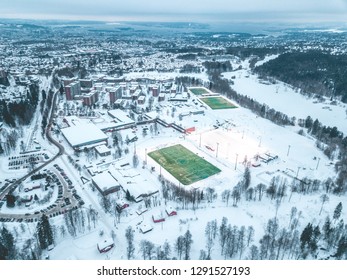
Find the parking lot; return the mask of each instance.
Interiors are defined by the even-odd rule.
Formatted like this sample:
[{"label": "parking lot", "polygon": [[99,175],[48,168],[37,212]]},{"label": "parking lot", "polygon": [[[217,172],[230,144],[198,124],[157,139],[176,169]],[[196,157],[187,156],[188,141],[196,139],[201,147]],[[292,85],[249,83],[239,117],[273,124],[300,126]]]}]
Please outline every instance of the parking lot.
[{"label": "parking lot", "polygon": [[[52,200],[48,202],[49,206],[43,208],[33,202],[24,206],[32,208],[23,214],[18,214],[0,213],[0,222],[37,222],[40,217],[44,214],[50,217],[54,217],[60,215],[84,205],[84,201],[82,199],[77,193],[72,181],[70,179],[64,170],[58,164],[54,164],[52,168],[44,169],[42,173],[31,176],[31,181],[33,178],[40,179],[45,178],[45,189],[50,188],[54,189],[57,188],[57,192],[54,196]],[[27,195],[31,195],[35,188],[25,187],[22,192],[23,192]],[[0,185],[1,188],[5,188],[11,183],[6,181],[4,185]],[[0,205],[4,207],[6,202],[5,198]]]},{"label": "parking lot", "polygon": [[42,153],[26,154],[8,157],[8,169],[11,170],[16,170],[30,168],[30,167],[50,159],[46,152],[40,152]]}]

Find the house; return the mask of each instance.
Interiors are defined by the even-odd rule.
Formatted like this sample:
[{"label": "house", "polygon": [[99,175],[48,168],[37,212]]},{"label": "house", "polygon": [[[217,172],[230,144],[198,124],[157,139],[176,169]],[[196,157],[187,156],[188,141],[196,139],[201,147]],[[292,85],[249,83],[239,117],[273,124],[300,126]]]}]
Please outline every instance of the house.
[{"label": "house", "polygon": [[100,254],[101,253],[105,253],[109,251],[114,247],[114,243],[112,239],[111,238],[107,238],[109,239],[106,239],[102,241],[97,244],[97,248]]},{"label": "house", "polygon": [[161,213],[157,213],[159,214],[153,214],[152,217],[153,222],[156,223],[164,222],[165,220],[165,219]]},{"label": "house", "polygon": [[146,208],[141,209],[143,208],[138,208],[140,209],[136,210],[137,215],[139,215],[139,216],[148,211],[148,209]]},{"label": "house", "polygon": [[172,216],[176,216],[177,215],[177,211],[172,207],[168,207],[165,211],[166,213],[169,217]]},{"label": "house", "polygon": [[96,146],[95,149],[98,155],[104,157],[110,155],[111,155],[111,150],[105,145],[99,145],[101,146]]},{"label": "house", "polygon": [[127,202],[122,199],[120,201],[119,199],[116,203],[116,206],[118,211],[121,211],[126,208],[130,206]]},{"label": "house", "polygon": [[153,228],[153,227],[149,225],[145,224],[142,224],[140,227],[140,231],[144,234],[149,232],[154,229]]}]

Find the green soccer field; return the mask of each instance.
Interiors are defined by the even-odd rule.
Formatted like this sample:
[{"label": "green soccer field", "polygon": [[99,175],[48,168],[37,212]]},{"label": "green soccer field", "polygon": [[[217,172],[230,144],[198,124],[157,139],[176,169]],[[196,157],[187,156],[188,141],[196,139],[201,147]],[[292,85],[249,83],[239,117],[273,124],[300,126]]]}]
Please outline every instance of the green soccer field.
[{"label": "green soccer field", "polygon": [[208,97],[204,98],[200,98],[200,100],[204,102],[206,104],[212,109],[214,110],[223,109],[230,109],[237,108],[237,106],[232,103],[224,98],[220,97]]},{"label": "green soccer field", "polygon": [[202,158],[198,156],[192,152],[181,145],[175,145],[170,147],[165,148],[148,153],[148,155],[152,158],[180,182],[184,185],[189,185],[193,183],[209,177],[222,171],[216,167]]},{"label": "green soccer field", "polygon": [[189,88],[190,91],[195,95],[199,95],[211,93],[204,88],[202,87],[199,88]]}]

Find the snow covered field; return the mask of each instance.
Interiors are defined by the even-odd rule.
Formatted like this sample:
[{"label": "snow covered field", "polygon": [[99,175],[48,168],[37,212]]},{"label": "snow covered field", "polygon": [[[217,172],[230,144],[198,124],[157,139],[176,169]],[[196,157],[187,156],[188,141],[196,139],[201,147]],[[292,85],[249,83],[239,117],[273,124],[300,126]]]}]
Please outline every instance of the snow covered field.
[{"label": "snow covered field", "polygon": [[[296,207],[301,214],[298,228],[301,232],[308,223],[322,226],[327,215],[331,216],[337,204],[345,198],[329,194],[329,199],[322,208],[321,192],[310,194],[291,193],[290,186],[296,178],[303,181],[305,177],[322,181],[335,176],[333,164],[315,145],[315,139],[297,134],[299,127],[282,127],[256,116],[248,110],[240,107],[235,109],[213,110],[190,100],[184,104],[165,102],[160,103],[159,112],[152,112],[155,116],[159,114],[166,122],[180,124],[186,128],[195,127],[195,131],[188,135],[184,135],[170,127],[166,128],[158,125],[158,134],[149,131],[146,136],[142,132],[144,127],[149,127],[154,124],[137,126],[137,130],[127,129],[119,131],[123,140],[137,135],[138,139],[135,144],[122,144],[122,149],[127,148],[128,152],[115,159],[116,147],[111,147],[112,155],[103,158],[83,153],[77,157],[62,135],[54,135],[65,146],[65,154],[54,162],[63,168],[85,203],[80,209],[86,214],[91,208],[97,212],[98,221],[95,226],[88,220],[89,227],[80,231],[73,237],[66,232],[64,215],[49,218],[55,229],[55,249],[45,253],[52,259],[126,259],[126,244],[125,231],[129,226],[133,227],[135,247],[134,257],[141,260],[140,241],[146,239],[159,246],[168,241],[172,249],[171,257],[177,257],[174,247],[177,237],[189,230],[193,237],[191,259],[199,259],[200,250],[205,249],[205,228],[207,223],[216,219],[219,227],[224,216],[232,226],[252,226],[255,230],[254,241],[250,244],[259,245],[259,239],[263,236],[267,221],[276,216],[280,227],[288,227],[291,219],[290,214],[292,207]],[[190,204],[185,210],[180,202],[168,201],[166,206],[162,196],[159,174],[178,186],[179,182],[147,155],[149,152],[176,144],[181,144],[222,170],[220,173],[190,185],[186,189],[198,189],[205,192],[210,188],[215,190],[217,198],[209,202],[205,200],[194,210]],[[283,84],[268,85],[263,83],[246,69],[224,74],[226,78],[236,75],[234,88],[240,93],[251,97],[291,116],[304,119],[309,114],[313,119],[317,118],[324,124],[337,127],[346,133],[345,108],[341,104],[336,106],[314,103]],[[154,203],[142,214],[136,214],[146,208],[144,202],[132,203],[118,216],[113,208],[108,214],[103,209],[99,192],[91,184],[91,176],[83,166],[95,165],[97,170],[103,169],[112,173],[125,189],[136,188],[146,193],[155,189],[160,192],[153,197]],[[222,195],[225,190],[232,190],[243,178],[245,166],[250,167],[252,188],[261,183],[268,186],[273,178],[279,176],[281,182],[288,186],[280,205],[265,194],[261,201],[257,199],[246,200],[243,196],[236,206],[223,200]],[[8,223],[8,227],[15,230],[23,243],[35,230],[36,223],[27,223],[24,227],[16,223]],[[0,181],[23,175],[24,171],[11,171],[7,169],[8,159],[2,156]],[[178,73],[167,74],[149,73],[131,73],[127,78],[150,77],[163,79],[177,76]],[[116,246],[107,253],[99,253],[96,244],[111,237]],[[58,151],[37,134],[38,140],[50,157]],[[211,259],[223,259],[220,250],[220,246],[217,241],[212,250]],[[107,111],[99,110],[97,116],[91,118],[97,127],[101,123]],[[125,200],[125,193],[121,191],[109,195],[112,201]],[[155,224],[151,218],[159,213],[165,216],[165,222]],[[168,205],[177,210],[177,216],[168,217],[165,213]],[[143,234],[140,229],[144,224],[154,228],[150,232]],[[184,114],[196,110],[204,110],[204,114],[189,116]],[[133,167],[133,156],[135,152],[139,159],[139,166]],[[249,253],[247,248],[239,258],[247,258]],[[261,160],[270,156],[274,159],[266,163]],[[1,213],[8,213],[3,205],[0,209]],[[106,132],[107,136],[112,140],[112,132]],[[347,213],[344,208],[341,217],[345,217]],[[207,78],[203,73],[195,77]],[[31,139],[29,128],[25,133]],[[87,183],[83,182],[82,177],[89,179]],[[46,168],[53,170],[53,163]],[[327,105],[331,110],[323,109]],[[180,120],[180,113],[185,116]],[[27,212],[22,209],[18,213]],[[62,116],[57,122],[61,123]]]},{"label": "snow covered field", "polygon": [[[269,107],[286,114],[290,117],[294,116],[298,118],[306,119],[307,116],[311,116],[313,120],[318,119],[321,123],[332,127],[336,126],[341,131],[345,134],[347,133],[347,124],[346,120],[347,116],[346,110],[347,108],[345,104],[337,101],[337,105],[332,105],[329,99],[322,103],[317,102],[316,99],[306,97],[300,94],[299,92],[288,85],[278,81],[276,84],[272,84],[259,80],[258,76],[251,73],[247,61],[242,64],[243,69],[232,72],[223,73],[223,76],[228,79],[235,75],[234,84],[230,86],[240,94],[249,96],[261,103],[267,104]],[[275,58],[275,56],[268,57],[264,61]]]},{"label": "snow covered field", "polygon": [[[289,184],[297,174],[299,178],[308,177],[322,180],[335,174],[328,159],[314,146],[314,140],[299,135],[293,130],[275,125],[269,121],[256,117],[246,109],[239,108],[228,110],[207,110],[205,117],[213,124],[217,118],[225,124],[217,129],[206,129],[205,124],[198,124],[196,132],[184,138],[178,133],[169,128],[159,127],[160,136],[143,136],[137,132],[139,139],[136,145],[136,150],[141,162],[146,160],[146,152],[179,143],[193,151],[221,169],[221,173],[187,187],[204,189],[213,187],[218,195],[217,200],[211,203],[204,202],[195,211],[191,209],[181,209],[180,204],[169,202],[178,212],[178,216],[166,217],[165,223],[153,224],[152,215],[158,213],[165,213],[166,206],[162,200],[160,205],[154,206],[140,216],[136,212],[143,203],[130,203],[130,207],[125,209],[119,222],[115,221],[114,215],[102,214],[103,210],[99,207],[99,195],[87,185],[82,186],[78,175],[74,169],[69,168],[67,172],[76,183],[78,192],[86,202],[86,209],[90,206],[97,208],[100,218],[97,227],[73,237],[59,235],[59,227],[64,224],[62,216],[52,219],[57,230],[56,247],[48,253],[51,259],[126,259],[126,247],[125,230],[130,225],[135,231],[135,258],[140,259],[139,244],[141,240],[146,239],[159,246],[168,241],[172,246],[179,235],[183,235],[189,228],[194,240],[192,247],[191,258],[197,260],[201,249],[205,249],[205,227],[207,222],[216,219],[219,226],[223,217],[227,217],[231,224],[237,226],[253,226],[255,230],[255,245],[262,236],[266,222],[275,216],[276,206],[275,200],[264,197],[262,201],[247,201],[242,198],[237,207],[222,201],[221,194],[225,189],[232,189],[242,177],[244,170],[243,162],[245,157],[253,163],[257,163],[253,156],[269,152],[279,158],[267,164],[263,163],[258,167],[251,167],[251,185],[254,186],[259,183],[269,184],[273,176],[279,175],[287,179]],[[301,230],[309,222],[322,225],[327,215],[332,212],[342,198],[332,195],[324,207],[321,215],[318,215],[321,205],[320,194],[302,195],[294,193],[289,200],[289,190],[278,210],[277,217],[281,226],[285,227],[289,224],[291,207],[295,206],[302,214],[299,222]],[[129,172],[139,174],[134,181],[143,189],[156,187],[160,190],[160,184],[157,178],[160,172],[168,179],[178,184],[174,178],[147,156],[147,166],[142,170],[141,165]],[[114,230],[115,248],[104,254],[100,254],[95,245],[105,237],[112,235]],[[122,157],[121,162],[131,162],[135,146],[129,145],[129,154]],[[212,255],[212,259],[221,259],[219,245],[215,243]],[[140,224],[153,225],[153,230],[145,234],[140,232]],[[123,140],[130,131],[126,130],[122,132]],[[317,161],[312,157],[321,158],[317,169]],[[116,199],[121,193],[109,195]],[[150,166],[155,166],[155,172],[150,172]],[[65,160],[59,164],[70,166]],[[120,179],[125,185],[127,179]],[[205,146],[210,146],[214,151],[209,150]],[[242,258],[248,256],[246,250]],[[236,154],[238,158],[235,171]],[[288,145],[291,146],[288,157]],[[101,238],[100,231],[105,232]],[[218,142],[218,156],[216,151]],[[284,175],[284,171],[290,176]]]}]

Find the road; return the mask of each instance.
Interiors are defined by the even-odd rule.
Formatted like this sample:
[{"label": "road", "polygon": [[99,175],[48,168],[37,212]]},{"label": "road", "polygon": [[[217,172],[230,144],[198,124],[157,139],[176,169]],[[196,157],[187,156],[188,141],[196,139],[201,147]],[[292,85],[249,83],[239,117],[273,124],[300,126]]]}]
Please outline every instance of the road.
[{"label": "road", "polygon": [[[54,95],[52,106],[48,123],[45,133],[48,141],[54,145],[59,149],[58,153],[52,158],[40,166],[36,168],[30,172],[26,175],[18,179],[7,187],[0,196],[0,200],[3,200],[8,193],[14,190],[19,184],[51,163],[63,155],[66,152],[63,146],[51,136],[51,128],[53,123],[54,113],[56,108],[57,98],[59,91],[56,91]],[[60,175],[58,171],[56,174],[63,183],[64,191],[63,197],[69,197],[72,202],[72,204],[67,207],[67,206],[63,209],[58,205],[55,207],[46,211],[45,210],[46,215],[57,213],[61,214],[61,213],[69,210],[76,207],[77,202],[72,196],[64,180],[63,180]],[[11,219],[10,221],[16,221],[19,219],[28,220],[32,221],[40,217],[43,213],[36,214],[32,213],[28,214],[0,214],[0,218],[4,218]],[[107,221],[107,218],[105,213],[89,194],[86,190],[85,194],[89,199],[92,203],[99,214],[99,219],[109,231],[114,230]],[[70,172],[77,182],[78,180],[74,172]],[[66,166],[68,166],[65,162],[63,158],[63,160]]]},{"label": "road", "polygon": [[46,129],[45,134],[49,142],[56,146],[59,150],[59,152],[52,158],[43,164],[33,170],[24,176],[18,179],[7,187],[0,195],[0,200],[3,200],[6,196],[9,193],[16,189],[17,186],[22,182],[48,165],[64,154],[64,147],[57,141],[51,136],[51,128],[56,107],[56,101],[59,91],[55,91],[53,99],[52,106],[50,113],[49,121]]}]

